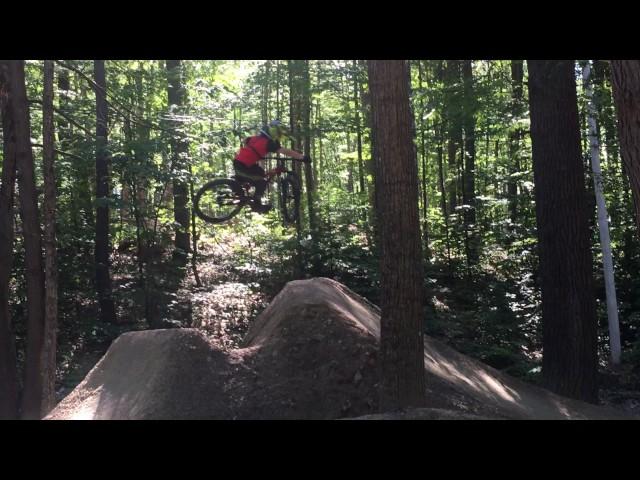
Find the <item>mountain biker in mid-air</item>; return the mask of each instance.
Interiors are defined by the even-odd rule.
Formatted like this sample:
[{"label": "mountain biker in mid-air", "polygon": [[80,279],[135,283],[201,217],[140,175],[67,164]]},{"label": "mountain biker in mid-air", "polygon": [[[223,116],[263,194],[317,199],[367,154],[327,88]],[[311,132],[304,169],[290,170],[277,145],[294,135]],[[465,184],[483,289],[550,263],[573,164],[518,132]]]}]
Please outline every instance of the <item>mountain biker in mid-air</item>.
[{"label": "mountain biker in mid-air", "polygon": [[245,139],[244,144],[236,155],[233,164],[237,176],[245,178],[255,185],[255,193],[251,205],[252,210],[261,213],[266,213],[272,208],[271,204],[262,204],[261,199],[266,189],[265,171],[258,163],[269,153],[280,153],[305,162],[311,162],[310,157],[296,151],[282,147],[280,142],[289,137],[289,130],[278,120],[273,120],[259,131],[257,135]]}]

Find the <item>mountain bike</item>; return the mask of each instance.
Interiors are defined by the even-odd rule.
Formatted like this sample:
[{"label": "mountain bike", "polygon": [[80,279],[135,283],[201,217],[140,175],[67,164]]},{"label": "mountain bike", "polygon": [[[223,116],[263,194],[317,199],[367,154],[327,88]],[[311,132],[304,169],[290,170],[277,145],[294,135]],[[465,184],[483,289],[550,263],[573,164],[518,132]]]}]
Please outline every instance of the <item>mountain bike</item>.
[{"label": "mountain bike", "polygon": [[[251,180],[238,175],[234,175],[228,178],[218,178],[211,181],[200,188],[194,198],[194,211],[201,219],[207,222],[217,224],[226,222],[235,216],[254,199],[254,186]],[[282,214],[286,223],[291,224],[298,219],[301,192],[300,191],[300,181],[297,174],[285,167],[285,160],[302,161],[292,158],[283,158],[265,158],[265,160],[277,160],[277,166],[265,173],[265,181],[270,182],[277,179]]]}]

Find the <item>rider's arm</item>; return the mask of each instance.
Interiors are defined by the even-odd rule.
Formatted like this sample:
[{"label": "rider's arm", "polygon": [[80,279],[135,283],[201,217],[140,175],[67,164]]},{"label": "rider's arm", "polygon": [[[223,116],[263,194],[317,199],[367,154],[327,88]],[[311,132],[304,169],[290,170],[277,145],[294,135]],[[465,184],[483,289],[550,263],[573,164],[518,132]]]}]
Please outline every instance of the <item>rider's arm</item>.
[{"label": "rider's arm", "polygon": [[304,158],[304,154],[297,152],[297,151],[285,148],[281,148],[277,150],[277,153],[292,157],[296,159],[301,160]]}]

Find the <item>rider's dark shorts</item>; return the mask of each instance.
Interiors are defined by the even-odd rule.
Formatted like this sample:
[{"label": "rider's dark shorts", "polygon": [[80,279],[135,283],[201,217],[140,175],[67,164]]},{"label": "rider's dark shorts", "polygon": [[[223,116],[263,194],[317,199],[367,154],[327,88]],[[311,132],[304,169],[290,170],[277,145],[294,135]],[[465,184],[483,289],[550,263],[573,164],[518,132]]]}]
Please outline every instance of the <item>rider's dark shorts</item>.
[{"label": "rider's dark shorts", "polygon": [[265,173],[264,169],[256,163],[250,167],[248,167],[235,159],[233,163],[235,171],[237,175],[256,181],[264,181]]}]

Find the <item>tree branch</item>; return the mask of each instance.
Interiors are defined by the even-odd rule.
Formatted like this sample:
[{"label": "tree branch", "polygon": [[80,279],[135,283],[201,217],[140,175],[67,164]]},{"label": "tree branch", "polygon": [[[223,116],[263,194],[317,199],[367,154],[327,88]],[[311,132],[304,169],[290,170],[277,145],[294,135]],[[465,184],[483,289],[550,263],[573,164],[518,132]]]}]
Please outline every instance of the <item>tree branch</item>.
[{"label": "tree branch", "polygon": [[[104,90],[105,96],[110,98],[114,101],[107,101],[108,105],[123,118],[127,118],[135,124],[148,127],[157,130],[169,133],[173,135],[177,133],[175,127],[167,128],[144,119],[139,116],[133,111],[122,103],[114,94],[110,93],[107,89],[97,85],[95,83],[89,76],[77,68],[58,60],[54,60],[57,64],[66,69],[75,72],[88,82],[94,91],[99,88],[99,89]],[[184,134],[187,139],[193,141],[197,141],[200,139],[190,134]],[[116,101],[119,106],[129,114],[129,116],[125,115],[121,110],[114,105]]]},{"label": "tree branch", "polygon": [[[59,65],[78,74],[90,84],[94,91],[100,90],[104,92],[105,96],[110,98],[114,101],[107,101],[110,107],[115,111],[123,118],[127,118],[134,123],[151,128],[175,134],[175,128],[166,128],[141,118],[134,112],[123,104],[116,96],[111,93],[107,89],[97,85],[89,76],[80,70],[63,62],[56,60]],[[129,114],[129,116],[125,115],[121,110],[114,105],[116,101],[119,106]]]},{"label": "tree branch", "polygon": [[[72,157],[78,159],[82,161],[85,161],[86,159],[75,154],[57,149],[54,148],[54,151],[60,155]],[[44,148],[43,144],[33,143],[32,142],[30,146],[38,148]]]},{"label": "tree branch", "polygon": [[[95,135],[95,132],[90,131],[90,130],[78,123],[70,117],[55,107],[53,107],[54,112],[59,115],[78,128],[88,135]],[[42,101],[37,99],[30,99],[28,103],[42,104]]]}]

